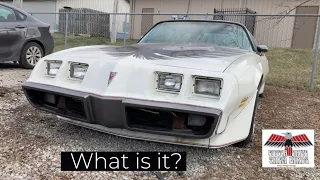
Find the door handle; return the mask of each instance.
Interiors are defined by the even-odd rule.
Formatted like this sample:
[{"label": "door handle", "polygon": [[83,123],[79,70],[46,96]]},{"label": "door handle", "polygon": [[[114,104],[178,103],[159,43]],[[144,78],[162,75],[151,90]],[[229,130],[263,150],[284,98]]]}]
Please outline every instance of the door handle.
[{"label": "door handle", "polygon": [[18,25],[14,27],[21,29],[26,27],[22,25]]}]

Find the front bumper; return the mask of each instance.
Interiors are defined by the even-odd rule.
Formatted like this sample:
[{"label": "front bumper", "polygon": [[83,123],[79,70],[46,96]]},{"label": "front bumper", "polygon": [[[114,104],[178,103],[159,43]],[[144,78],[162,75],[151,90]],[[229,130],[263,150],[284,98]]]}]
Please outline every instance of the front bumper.
[{"label": "front bumper", "polygon": [[[159,102],[146,100],[132,99],[120,97],[107,97],[58,87],[35,83],[26,82],[22,87],[30,103],[36,108],[58,115],[62,119],[71,123],[103,131],[102,129],[110,133],[119,135],[125,133],[128,137],[130,133],[123,132],[139,132],[145,134],[157,134],[170,137],[179,138],[188,138],[196,140],[207,139],[213,135],[215,131],[222,114],[220,110],[189,105],[164,102]],[[174,118],[190,114],[200,115],[206,117],[206,123],[203,127],[193,130],[181,128],[181,124],[175,125],[178,120]],[[51,105],[43,102],[44,93],[48,93],[54,95],[61,100]],[[164,117],[173,117],[173,121],[167,122],[153,114],[157,112],[167,115]],[[71,100],[74,101],[72,107],[66,102]],[[180,125],[180,129],[175,127]],[[169,115],[172,113],[175,117]]]}]

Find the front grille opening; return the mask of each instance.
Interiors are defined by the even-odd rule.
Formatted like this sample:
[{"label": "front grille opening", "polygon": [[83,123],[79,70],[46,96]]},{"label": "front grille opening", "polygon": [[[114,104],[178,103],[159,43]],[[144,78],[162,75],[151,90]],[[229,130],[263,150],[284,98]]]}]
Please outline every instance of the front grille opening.
[{"label": "front grille opening", "polygon": [[75,113],[80,114],[83,116],[85,116],[85,112],[84,108],[83,103],[82,101],[77,99],[66,97],[65,98],[65,105],[67,110]]},{"label": "front grille opening", "polygon": [[150,130],[163,131],[181,134],[190,135],[205,135],[211,131],[213,127],[212,127],[215,123],[215,118],[210,116],[206,116],[181,112],[160,110],[146,108],[132,107],[126,107],[126,111],[127,121],[129,127],[134,128]]},{"label": "front grille opening", "polygon": [[30,100],[34,105],[39,106],[47,110],[56,112],[57,114],[69,116],[78,118],[82,119],[86,119],[86,117],[84,107],[82,100],[76,98],[64,96],[52,93],[34,90],[26,90],[28,96]]}]

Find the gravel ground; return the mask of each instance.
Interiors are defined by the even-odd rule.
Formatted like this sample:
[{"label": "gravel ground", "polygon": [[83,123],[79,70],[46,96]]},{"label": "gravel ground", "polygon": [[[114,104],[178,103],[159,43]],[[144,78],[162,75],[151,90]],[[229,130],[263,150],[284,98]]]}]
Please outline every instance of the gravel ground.
[{"label": "gravel ground", "polygon": [[[35,110],[26,100],[21,89],[21,85],[29,75],[31,71],[18,68],[15,64],[0,64],[0,165],[0,179],[125,179],[157,179],[154,173],[150,172],[60,172],[60,151],[152,151],[156,150],[163,151],[187,151],[187,172],[180,176],[173,172],[160,172],[165,179],[271,179],[320,179],[319,158],[319,148],[318,144],[320,123],[320,93],[313,93],[266,86],[265,98],[261,99],[257,114],[257,121],[254,141],[250,147],[241,149],[232,147],[217,149],[208,149],[165,144],[142,141],[123,138],[97,132],[58,121],[55,116]],[[315,129],[316,136],[315,159],[316,168],[288,169],[261,168],[261,129],[283,129],[281,128]]]}]

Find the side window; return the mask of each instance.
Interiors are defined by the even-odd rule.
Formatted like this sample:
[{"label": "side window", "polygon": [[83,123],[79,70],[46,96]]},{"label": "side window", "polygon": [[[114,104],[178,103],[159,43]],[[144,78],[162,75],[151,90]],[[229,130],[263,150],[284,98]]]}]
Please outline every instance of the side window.
[{"label": "side window", "polygon": [[0,21],[14,21],[16,20],[16,16],[14,10],[11,9],[7,7],[0,5]]},{"label": "side window", "polygon": [[25,15],[21,13],[16,11],[17,16],[17,20],[18,20],[22,21],[26,19],[26,16]]}]

